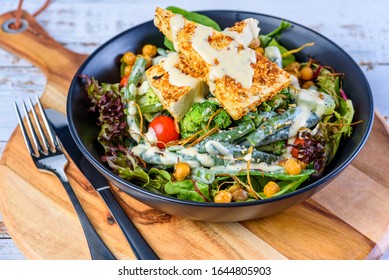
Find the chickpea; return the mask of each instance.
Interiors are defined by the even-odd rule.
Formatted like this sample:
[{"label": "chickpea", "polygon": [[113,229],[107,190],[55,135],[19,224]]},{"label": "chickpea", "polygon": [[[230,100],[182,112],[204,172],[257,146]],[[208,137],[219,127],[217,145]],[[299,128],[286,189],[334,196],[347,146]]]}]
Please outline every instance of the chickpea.
[{"label": "chickpea", "polygon": [[288,158],[290,159],[286,160],[284,164],[285,172],[290,175],[297,175],[301,173],[302,168],[300,163],[294,158]]},{"label": "chickpea", "polygon": [[231,202],[232,198],[232,194],[229,191],[225,190],[221,190],[215,195],[214,200],[214,202],[217,203],[227,203]]},{"label": "chickpea", "polygon": [[311,87],[315,86],[315,83],[312,81],[307,81],[303,84],[302,88],[305,89],[309,89]]},{"label": "chickpea", "polygon": [[124,69],[124,77],[128,77],[131,73],[133,66],[134,65],[127,65]]},{"label": "chickpea", "polygon": [[299,79],[300,79],[301,73],[300,75],[301,64],[297,62],[293,62],[291,63],[285,67],[284,66],[284,70],[290,74],[294,75],[295,76]]},{"label": "chickpea", "polygon": [[262,54],[263,56],[264,52],[264,48],[260,47],[256,48],[255,47],[255,52],[258,53]]},{"label": "chickpea", "polygon": [[300,74],[302,79],[307,81],[312,79],[313,77],[313,73],[314,75],[312,68],[308,67],[309,66],[305,66],[300,70]]},{"label": "chickpea", "polygon": [[232,196],[232,200],[235,201],[244,201],[248,199],[248,192],[241,188],[237,188],[237,189],[230,191],[232,190],[228,189]]},{"label": "chickpea", "polygon": [[298,71],[301,69],[301,64],[298,62],[293,62],[289,64],[284,68],[284,70],[289,72],[289,71],[293,72]]},{"label": "chickpea", "polygon": [[122,59],[126,64],[127,65],[134,65],[136,58],[135,54],[131,52],[127,52],[123,55]]},{"label": "chickpea", "polygon": [[144,54],[140,55],[139,56],[144,58],[146,61],[146,69],[150,67],[152,64],[152,60],[150,56],[148,55],[142,55]]},{"label": "chickpea", "polygon": [[259,47],[260,47],[260,42],[258,38],[254,38],[256,39],[253,39],[250,43],[249,47],[253,49],[255,49]]},{"label": "chickpea", "polygon": [[191,170],[190,165],[186,162],[179,162],[175,164],[174,169],[173,175],[176,179],[178,181],[183,181],[189,175]]},{"label": "chickpea", "polygon": [[269,181],[264,187],[263,191],[266,196],[267,197],[271,197],[275,194],[280,191],[280,189],[279,185],[275,182],[273,181]]},{"label": "chickpea", "polygon": [[157,52],[157,47],[155,45],[149,44],[147,44],[143,46],[142,50],[142,54],[146,56],[146,55],[150,57],[152,57],[156,56]]}]

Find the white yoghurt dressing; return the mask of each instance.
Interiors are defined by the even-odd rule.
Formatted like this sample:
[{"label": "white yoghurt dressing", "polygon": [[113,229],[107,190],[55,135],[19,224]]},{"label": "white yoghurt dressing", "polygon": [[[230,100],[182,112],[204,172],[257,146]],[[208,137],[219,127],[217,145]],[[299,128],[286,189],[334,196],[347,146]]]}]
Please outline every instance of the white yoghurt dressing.
[{"label": "white yoghurt dressing", "polygon": [[256,63],[256,54],[254,50],[247,48],[235,41],[231,41],[229,45],[219,50],[216,49],[210,45],[208,39],[212,34],[214,32],[212,28],[200,25],[199,24],[196,28],[192,38],[192,45],[195,51],[210,65],[209,78],[211,92],[214,91],[214,82],[216,79],[220,79],[227,75],[228,76],[241,84],[243,88],[250,88],[252,84],[252,78],[255,70],[251,67],[251,63]]},{"label": "white yoghurt dressing", "polygon": [[[209,78],[211,93],[215,87],[214,83],[215,79],[220,79],[227,75],[242,85],[243,88],[250,88],[252,84],[252,79],[254,71],[250,64],[256,62],[256,54],[254,50],[245,47],[252,41],[252,37],[259,32],[259,28],[255,27],[256,19],[248,19],[248,23],[242,34],[226,30],[227,34],[233,38],[238,38],[239,41],[233,41],[227,46],[219,50],[212,47],[208,41],[208,39],[214,31],[211,27],[200,25],[197,26],[194,32],[191,43],[195,51],[210,65]],[[179,51],[179,47],[177,43],[177,33],[185,26],[185,20],[183,16],[176,14],[171,18],[170,22],[173,44],[176,50]],[[247,41],[251,40],[247,45]]]},{"label": "white yoghurt dressing", "polygon": [[169,75],[169,83],[175,86],[189,86],[193,88],[196,87],[200,80],[184,73],[179,69],[175,66],[180,63],[179,55],[177,53],[173,52],[172,51],[163,61],[162,66],[164,69]]},{"label": "white yoghurt dressing", "polygon": [[253,40],[257,40],[259,35],[260,29],[258,25],[259,23],[257,19],[252,18],[248,18],[242,21],[246,24],[242,31],[243,32],[237,32],[232,30],[231,31],[229,27],[222,31],[222,33],[230,37],[236,41],[247,47],[248,47]]},{"label": "white yoghurt dressing", "polygon": [[170,24],[172,35],[172,42],[176,51],[178,52],[179,51],[179,47],[177,43],[177,34],[179,30],[183,28],[185,24],[185,20],[183,16],[178,14],[175,14],[170,20]]}]

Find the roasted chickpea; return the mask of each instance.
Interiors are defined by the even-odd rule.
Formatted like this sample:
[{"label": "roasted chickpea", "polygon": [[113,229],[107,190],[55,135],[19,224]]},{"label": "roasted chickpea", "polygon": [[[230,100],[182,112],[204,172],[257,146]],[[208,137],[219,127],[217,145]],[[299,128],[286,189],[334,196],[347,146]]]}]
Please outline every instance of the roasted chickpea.
[{"label": "roasted chickpea", "polygon": [[174,169],[173,175],[177,181],[183,181],[189,175],[191,170],[190,165],[186,162],[179,162],[175,164]]},{"label": "roasted chickpea", "polygon": [[279,185],[275,182],[273,181],[269,181],[264,187],[263,191],[266,196],[267,197],[271,197],[275,194],[280,191],[280,189]]},{"label": "roasted chickpea", "polygon": [[302,88],[305,89],[309,89],[310,87],[315,86],[315,83],[312,81],[307,81],[303,84]]},{"label": "roasted chickpea", "polygon": [[232,194],[229,191],[225,190],[221,190],[215,195],[214,200],[214,202],[217,203],[227,203],[231,202],[232,198]]},{"label": "roasted chickpea", "polygon": [[255,47],[255,52],[258,53],[262,54],[263,56],[264,52],[264,48],[260,47],[256,48]]},{"label": "roasted chickpea", "polygon": [[258,38],[254,38],[256,39],[253,39],[250,43],[249,47],[253,49],[255,49],[259,47],[260,47],[260,42]]},{"label": "roasted chickpea", "polygon": [[157,52],[157,47],[155,45],[149,44],[145,44],[147,45],[144,45],[142,49],[142,54],[144,55],[148,55],[146,56],[152,57],[156,56]]},{"label": "roasted chickpea", "polygon": [[307,66],[305,66],[300,70],[300,74],[302,79],[307,81],[312,79],[313,77],[313,73],[314,75],[312,68]]},{"label": "roasted chickpea", "polygon": [[285,172],[290,175],[297,175],[301,173],[302,169],[301,165],[298,161],[297,159],[293,158],[288,158],[290,159],[286,160],[284,164]]},{"label": "roasted chickpea", "polygon": [[124,69],[124,77],[128,77],[131,73],[133,66],[134,65],[127,65]]},{"label": "roasted chickpea", "polygon": [[248,192],[241,188],[237,188],[237,189],[231,191],[229,190],[232,196],[232,200],[235,201],[244,201],[248,199]]},{"label": "roasted chickpea", "polygon": [[293,72],[298,71],[300,71],[301,67],[301,64],[298,62],[293,62],[289,64],[284,68],[284,70],[289,72],[289,71]]},{"label": "roasted chickpea", "polygon": [[152,64],[152,60],[150,56],[148,55],[142,55],[144,54],[140,55],[139,56],[144,58],[146,61],[146,69],[150,67]]},{"label": "roasted chickpea", "polygon": [[297,62],[293,62],[291,63],[285,67],[284,68],[285,71],[295,76],[299,79],[300,79],[301,73],[300,75],[301,64]]},{"label": "roasted chickpea", "polygon": [[127,52],[123,55],[122,60],[128,65],[134,65],[136,59],[136,55],[134,53],[130,52]]}]

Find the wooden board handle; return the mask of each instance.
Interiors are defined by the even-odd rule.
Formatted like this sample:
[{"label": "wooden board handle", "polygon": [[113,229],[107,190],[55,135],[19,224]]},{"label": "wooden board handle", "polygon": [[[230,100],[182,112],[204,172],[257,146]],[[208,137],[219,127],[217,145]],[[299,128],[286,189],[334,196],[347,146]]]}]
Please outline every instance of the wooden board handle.
[{"label": "wooden board handle", "polygon": [[86,56],[68,50],[50,36],[39,24],[33,16],[22,10],[21,20],[25,23],[27,23],[24,31],[12,33],[7,30],[10,21],[15,18],[16,13],[13,11],[0,16],[0,47],[16,55],[29,61],[43,71],[48,79],[48,82],[58,90],[66,94],[68,89],[68,86],[74,74],[83,61],[85,60]]}]

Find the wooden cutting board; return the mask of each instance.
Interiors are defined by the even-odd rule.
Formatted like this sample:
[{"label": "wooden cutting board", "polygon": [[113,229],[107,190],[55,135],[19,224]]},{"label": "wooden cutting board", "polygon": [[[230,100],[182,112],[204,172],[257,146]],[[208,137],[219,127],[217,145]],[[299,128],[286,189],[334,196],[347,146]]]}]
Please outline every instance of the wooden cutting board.
[{"label": "wooden cutting board", "polygon": [[[328,186],[308,200],[281,213],[266,218],[236,223],[211,223],[194,221],[162,213],[140,203],[113,187],[116,195],[126,212],[161,259],[378,259],[389,246],[389,180],[387,175],[389,161],[385,155],[389,147],[389,135],[385,123],[376,112],[376,118],[370,138],[361,152],[351,165]],[[30,259],[90,259],[85,238],[75,212],[62,186],[54,176],[41,173],[36,169],[25,147],[20,130],[16,128],[4,151],[0,164],[0,209],[9,232],[22,252]],[[33,17],[24,12],[22,17],[29,22],[29,30],[16,34],[9,34],[0,29],[0,47],[32,62],[46,74],[48,82],[41,101],[46,106],[65,113],[65,101],[70,80],[85,57],[68,50],[50,37],[37,23]],[[89,217],[99,233],[118,259],[135,259],[134,255],[123,234],[98,195],[71,161],[67,169],[70,181]],[[0,16],[0,23],[14,16],[13,12]]]}]

